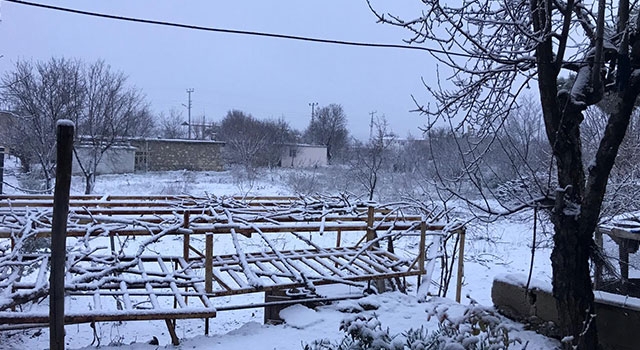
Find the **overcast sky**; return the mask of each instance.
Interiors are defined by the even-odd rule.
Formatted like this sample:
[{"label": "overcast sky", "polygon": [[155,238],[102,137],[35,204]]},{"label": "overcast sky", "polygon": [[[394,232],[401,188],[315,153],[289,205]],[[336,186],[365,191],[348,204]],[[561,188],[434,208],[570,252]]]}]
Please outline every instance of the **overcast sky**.
[{"label": "overcast sky", "polygon": [[[48,60],[51,56],[73,58],[91,61],[101,59],[129,76],[129,82],[144,91],[154,112],[168,111],[173,108],[182,110],[186,119],[187,88],[192,88],[192,118],[200,118],[204,114],[208,121],[220,121],[229,109],[237,109],[247,112],[258,118],[284,118],[295,128],[302,130],[308,125],[311,111],[309,103],[318,102],[320,106],[336,103],[342,104],[348,117],[351,134],[362,139],[368,137],[370,111],[386,116],[393,130],[402,137],[421,135],[418,127],[424,124],[424,117],[409,111],[415,107],[411,94],[424,103],[429,101],[420,77],[435,84],[435,63],[425,51],[352,47],[207,32],[103,19],[37,8],[1,1],[0,44],[0,75],[11,70],[18,59]],[[342,40],[400,44],[410,34],[400,29],[377,23],[364,0],[286,0],[182,1],[102,0],[86,1],[74,0],[54,1],[32,0],[59,6],[118,15],[220,28],[257,31]],[[420,1],[379,1],[382,10],[409,15],[419,15]]]}]

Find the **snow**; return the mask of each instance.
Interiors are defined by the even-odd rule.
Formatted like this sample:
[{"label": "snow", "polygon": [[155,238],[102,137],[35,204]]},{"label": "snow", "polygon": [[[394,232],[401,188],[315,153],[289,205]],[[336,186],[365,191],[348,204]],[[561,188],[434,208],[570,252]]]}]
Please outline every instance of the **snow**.
[{"label": "snow", "polygon": [[640,299],[632,297],[622,295],[614,294],[602,291],[595,291],[594,294],[595,300],[598,302],[621,307],[638,311],[640,311]]},{"label": "snow", "polygon": [[56,126],[76,127],[73,121],[66,119],[59,119],[58,121],[57,119]]},{"label": "snow", "polygon": [[[529,268],[531,233],[530,213],[523,212],[514,217],[499,220],[489,225],[468,225],[467,230],[467,244],[465,250],[465,275],[462,290],[462,306],[452,301],[455,291],[453,281],[446,298],[423,297],[429,301],[421,304],[414,287],[407,295],[395,292],[369,296],[363,299],[342,301],[313,309],[300,305],[289,306],[280,312],[286,324],[275,326],[262,324],[263,309],[251,309],[219,312],[210,322],[212,334],[204,336],[204,322],[200,320],[178,320],[176,330],[182,345],[172,347],[164,321],[143,321],[96,324],[95,332],[101,340],[100,349],[121,350],[125,344],[127,349],[227,349],[278,350],[301,349],[303,344],[318,339],[340,340],[345,334],[339,330],[342,321],[355,315],[377,316],[382,327],[396,334],[423,326],[430,331],[437,330],[438,317],[428,318],[430,314],[445,315],[453,320],[460,320],[471,299],[467,295],[481,305],[491,308],[491,282],[496,278],[525,283]],[[285,181],[286,173],[282,172],[270,172],[255,181],[250,192],[245,192],[246,186],[237,184],[232,172],[201,173],[183,171],[99,176],[96,185],[96,194],[208,194],[219,196],[228,196],[240,193],[247,195],[293,195]],[[0,349],[43,348],[48,346],[49,330],[31,329],[12,333],[0,332]],[[539,232],[532,286],[540,287],[548,285],[551,276],[549,259],[548,236]],[[519,324],[500,318],[500,322],[514,329],[513,335],[523,341],[513,349],[552,349],[558,347],[559,343],[523,329]],[[95,349],[93,329],[86,324],[66,326],[66,337],[69,349]],[[239,303],[246,304],[263,302],[263,294],[254,294],[216,298],[211,301],[218,308]],[[228,249],[236,243],[240,245],[250,242],[239,235],[236,242],[219,241],[214,235],[216,252]],[[72,184],[72,192],[78,194],[83,192],[82,179],[74,177]],[[15,177],[10,174],[4,177],[12,185],[19,185]],[[273,242],[290,246],[296,243],[271,238]],[[160,346],[147,344],[154,337],[158,337]],[[313,240],[336,238],[326,234],[321,238],[314,235]],[[354,292],[358,287],[344,286]],[[452,281],[456,279],[455,270]]]},{"label": "snow", "polygon": [[[499,274],[494,277],[494,280],[503,282],[525,288],[527,285],[528,276],[523,274]],[[545,282],[532,278],[529,283],[529,288],[547,292],[552,293],[551,285],[547,282]]]},{"label": "snow", "polygon": [[284,309],[279,313],[280,317],[285,321],[288,326],[300,329],[304,329],[322,322],[324,321],[320,313],[303,305],[297,304]]}]

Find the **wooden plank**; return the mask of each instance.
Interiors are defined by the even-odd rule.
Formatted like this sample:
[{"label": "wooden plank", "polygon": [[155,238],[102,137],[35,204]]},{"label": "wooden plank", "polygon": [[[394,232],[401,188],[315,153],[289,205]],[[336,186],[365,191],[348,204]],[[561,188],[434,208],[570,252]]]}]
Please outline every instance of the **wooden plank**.
[{"label": "wooden plank", "polygon": [[303,257],[299,258],[295,257],[294,260],[298,261],[309,267],[310,270],[316,273],[320,276],[327,277],[327,278],[332,276],[331,275],[326,273],[327,271],[328,270],[320,269],[317,264],[315,266],[316,261],[312,258],[307,258]]},{"label": "wooden plank", "polygon": [[247,281],[242,279],[234,270],[230,269],[225,271],[238,286],[238,287],[242,289],[246,289],[249,285]]},{"label": "wooden plank", "polygon": [[[91,291],[67,291],[67,295],[72,296],[91,296],[97,294],[102,297],[103,296],[108,296],[112,297],[123,296],[126,294],[132,297],[148,296],[148,292],[144,290],[135,290],[129,289],[125,292],[120,290],[109,290],[102,288]],[[157,296],[164,297],[172,297],[177,294],[172,291],[157,291],[156,289],[155,293]],[[181,291],[180,294],[182,296],[199,296],[199,293],[195,291],[191,292],[187,291]]]},{"label": "wooden plank", "polygon": [[[213,308],[213,306],[210,302],[209,298],[206,296],[206,292],[203,287],[201,283],[193,283],[193,289],[199,294],[200,300],[205,307],[208,308]],[[193,271],[189,266],[189,264],[183,259],[178,259],[179,264],[183,270],[188,272],[190,276]]]},{"label": "wooden plank", "polygon": [[[335,262],[338,267],[342,267],[344,269],[348,270],[352,273],[356,274],[360,274],[359,270],[355,269],[352,265],[353,264],[349,264],[350,257],[348,255],[344,255],[340,254],[342,255],[335,255],[329,256],[329,260],[330,259]],[[337,250],[337,248],[335,249],[328,249],[331,251]],[[358,251],[354,249],[352,250],[349,251]]]},{"label": "wooden plank", "polygon": [[[174,299],[178,304],[182,308],[186,308],[187,306],[183,295],[181,290],[177,286],[175,281],[169,281],[169,285],[173,293]],[[165,275],[165,278],[170,279],[172,278],[171,273],[163,261],[161,257],[158,257],[158,264],[162,271]]]},{"label": "wooden plank", "polygon": [[[174,319],[214,318],[217,315],[215,309],[206,309],[190,308],[183,311],[163,310],[158,311],[150,310],[133,310],[108,312],[92,313],[70,313],[65,314],[64,324],[70,324],[115,321],[132,321],[151,320]],[[0,312],[0,324],[15,324],[19,323],[44,324],[48,323],[49,319],[48,315],[42,314],[11,312]]]},{"label": "wooden plank", "polygon": [[378,273],[390,273],[397,272],[392,269],[390,269],[386,266],[376,261],[374,254],[367,250],[358,256],[356,261],[360,261],[368,267],[372,268]]},{"label": "wooden plank", "polygon": [[[280,225],[270,224],[264,224],[260,225],[256,224],[248,225],[211,224],[193,225],[189,228],[193,234],[229,234],[230,230],[234,230],[238,233],[248,237],[255,233],[257,228],[264,233],[310,232],[317,232],[321,229],[318,223],[300,224],[293,223]],[[140,227],[114,227],[112,233],[124,236],[148,236],[152,234],[157,234],[167,229],[162,226]],[[348,223],[336,222],[326,222],[324,229],[326,232],[339,230],[346,231],[354,231],[359,232],[367,230],[367,224],[355,222]],[[379,223],[378,228],[382,230],[396,230],[401,231],[413,228],[413,223],[406,223],[392,222],[390,223]],[[73,227],[69,227],[67,231],[67,237],[84,237],[86,234],[86,227],[79,228]],[[5,227],[0,227],[0,238],[10,238],[12,230]],[[38,237],[45,237],[51,234],[51,231],[47,228],[36,229]],[[99,227],[91,232],[92,237],[102,235],[107,232],[103,228]],[[166,233],[169,235],[182,235],[181,229],[177,229]]]},{"label": "wooden plank", "polygon": [[345,277],[345,275],[340,269],[336,268],[336,264],[332,264],[327,262],[325,258],[316,257],[312,258],[318,263],[322,265],[325,268],[331,271],[334,275],[338,275],[340,278]]},{"label": "wooden plank", "polygon": [[128,288],[126,282],[122,281],[120,283],[120,289],[123,293],[123,297],[124,309],[127,310],[133,310],[133,305],[130,296],[128,292]]},{"label": "wooden plank", "polygon": [[282,280],[276,275],[272,269],[269,269],[269,267],[263,263],[259,261],[256,261],[255,264],[260,270],[263,274],[268,276],[273,282],[276,285],[281,284]]}]

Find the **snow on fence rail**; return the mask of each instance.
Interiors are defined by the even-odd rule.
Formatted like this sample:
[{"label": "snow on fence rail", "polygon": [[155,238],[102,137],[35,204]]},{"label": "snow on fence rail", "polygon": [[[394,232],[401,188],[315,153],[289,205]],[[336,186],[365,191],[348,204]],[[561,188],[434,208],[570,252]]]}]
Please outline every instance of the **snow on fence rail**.
[{"label": "snow on fence rail", "polygon": [[[388,280],[387,285],[404,290],[407,276],[426,276],[420,293],[427,294],[436,259],[444,257],[443,242],[454,233],[464,233],[463,227],[438,223],[426,207],[410,203],[375,206],[341,197],[253,197],[249,198],[172,196],[72,196],[67,227],[68,238],[65,291],[77,309],[70,309],[65,316],[66,323],[152,319],[164,319],[176,344],[174,324],[170,320],[185,318],[212,318],[217,313],[210,298],[254,292],[303,287],[312,290],[322,284],[343,284],[365,288],[372,280]],[[33,304],[48,296],[49,253],[41,243],[51,232],[51,196],[0,196],[0,328],[10,328],[16,324],[43,324],[49,316]]]}]

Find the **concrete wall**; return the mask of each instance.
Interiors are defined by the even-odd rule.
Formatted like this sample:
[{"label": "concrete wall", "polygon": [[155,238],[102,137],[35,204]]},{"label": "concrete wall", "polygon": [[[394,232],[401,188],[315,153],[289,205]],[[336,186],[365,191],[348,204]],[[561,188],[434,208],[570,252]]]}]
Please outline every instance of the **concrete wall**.
[{"label": "concrete wall", "polygon": [[[497,276],[492,285],[492,299],[494,304],[499,311],[509,317],[519,320],[524,320],[545,328],[545,322],[558,323],[558,313],[551,290],[551,286],[543,286],[541,282],[535,281],[529,291],[525,291],[526,276],[521,275]],[[640,348],[640,299],[603,292],[595,291],[596,309],[596,324],[598,329],[599,341],[603,350],[631,350]],[[560,335],[551,333],[556,336]]]},{"label": "concrete wall", "polygon": [[221,155],[221,149],[224,145],[223,142],[196,140],[153,139],[136,139],[130,142],[137,149],[136,153],[135,170],[140,171],[188,170],[199,171],[223,171],[223,163]]},{"label": "concrete wall", "polygon": [[284,145],[281,158],[281,167],[288,167],[299,168],[306,167],[327,166],[327,150],[326,146],[308,145],[301,144],[299,145]]},{"label": "concrete wall", "polygon": [[[97,175],[104,174],[130,173],[134,171],[135,149],[136,148],[124,146],[119,146],[108,149],[99,161],[96,171]],[[76,175],[83,173],[78,161],[79,156],[82,165],[87,170],[93,160],[91,155],[93,150],[90,146],[76,145],[75,147],[76,151],[73,157],[72,173]]]}]

